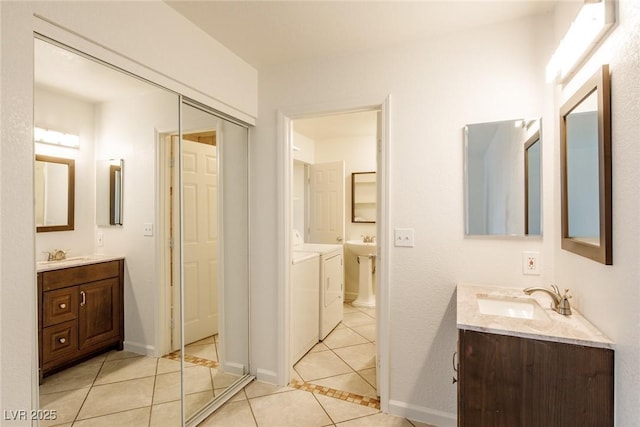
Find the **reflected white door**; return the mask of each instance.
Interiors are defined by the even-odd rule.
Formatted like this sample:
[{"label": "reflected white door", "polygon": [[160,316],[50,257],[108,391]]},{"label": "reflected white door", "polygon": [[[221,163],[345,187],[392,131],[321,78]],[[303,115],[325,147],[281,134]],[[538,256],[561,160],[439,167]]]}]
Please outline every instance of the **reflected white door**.
[{"label": "reflected white door", "polygon": [[184,343],[188,344],[218,333],[218,287],[217,278],[218,261],[217,246],[218,242],[217,229],[217,153],[216,146],[183,140],[183,172],[184,264]]},{"label": "reflected white door", "polygon": [[311,165],[309,169],[309,228],[308,241],[312,243],[339,244],[343,242],[344,232],[344,161],[338,161]]}]

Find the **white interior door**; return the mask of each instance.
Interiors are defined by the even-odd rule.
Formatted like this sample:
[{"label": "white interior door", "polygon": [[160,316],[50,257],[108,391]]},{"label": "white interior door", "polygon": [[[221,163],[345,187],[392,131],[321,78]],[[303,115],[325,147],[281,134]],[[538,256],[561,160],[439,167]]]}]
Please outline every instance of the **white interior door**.
[{"label": "white interior door", "polygon": [[307,241],[313,243],[336,244],[342,243],[344,236],[344,178],[345,170],[344,161],[339,161],[309,165],[309,225]]},{"label": "white interior door", "polygon": [[183,166],[183,182],[184,260],[183,264],[184,274],[184,343],[188,344],[218,333],[218,273],[217,196],[217,151],[215,146],[183,140],[182,162]]}]

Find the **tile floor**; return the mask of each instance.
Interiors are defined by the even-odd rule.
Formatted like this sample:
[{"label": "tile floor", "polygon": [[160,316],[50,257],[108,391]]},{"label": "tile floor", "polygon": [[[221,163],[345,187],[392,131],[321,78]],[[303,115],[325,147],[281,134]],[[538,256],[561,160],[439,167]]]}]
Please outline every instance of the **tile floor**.
[{"label": "tile floor", "polygon": [[[279,387],[254,380],[200,425],[222,427],[311,427],[318,426],[373,427],[377,426],[400,427],[427,427],[425,424],[381,413],[378,408],[375,387],[375,310],[358,309],[346,304],[343,322],[321,343],[317,345],[295,365],[291,387]],[[167,357],[159,358],[146,357],[124,351],[103,354],[45,379],[40,387],[40,408],[57,411],[57,420],[41,423],[42,426],[72,426],[87,427],[116,426],[147,427],[180,425],[180,363]],[[188,346],[184,356],[201,364],[186,363],[185,376],[187,413],[192,413],[235,381],[236,377],[221,372],[207,363],[217,363],[216,339],[211,337]]]},{"label": "tile floor", "polygon": [[321,342],[294,365],[292,375],[292,386],[297,388],[298,383],[310,383],[314,385],[349,393],[371,399],[377,402],[375,356],[376,352],[375,341],[376,336],[375,327],[375,309],[366,309],[353,307],[349,304],[345,304],[343,321]]},{"label": "tile floor", "polygon": [[[41,422],[41,426],[133,426],[180,426],[180,362],[166,358],[147,357],[125,351],[119,352],[113,351],[96,357],[44,379],[40,387],[40,409],[56,410],[57,417],[55,421]],[[221,372],[216,368],[186,362],[185,369],[186,413],[190,415],[237,380],[237,376]]]}]

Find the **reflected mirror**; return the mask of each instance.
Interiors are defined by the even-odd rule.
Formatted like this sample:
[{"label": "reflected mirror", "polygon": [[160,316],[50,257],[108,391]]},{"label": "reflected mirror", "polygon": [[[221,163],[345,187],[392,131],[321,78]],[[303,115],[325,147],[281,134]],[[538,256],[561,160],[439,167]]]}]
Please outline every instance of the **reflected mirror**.
[{"label": "reflected mirror", "polygon": [[352,223],[376,223],[376,172],[353,172],[352,177],[351,187],[352,193]]},{"label": "reflected mirror", "polygon": [[541,201],[541,119],[529,120],[519,119],[466,125],[464,132],[465,231],[467,235],[538,236],[542,234]]},{"label": "reflected mirror", "polygon": [[68,159],[42,155],[36,155],[34,174],[35,214],[36,232],[42,232],[74,230],[75,172],[75,163],[74,159]]},{"label": "reflected mirror", "polygon": [[605,264],[612,264],[611,201],[611,142],[609,70],[606,64],[574,94],[561,108],[560,128],[561,132],[562,210],[562,248]]},{"label": "reflected mirror", "polygon": [[96,164],[96,222],[98,226],[108,226],[123,225],[122,219],[123,211],[123,178],[124,160],[120,159],[99,160]]}]

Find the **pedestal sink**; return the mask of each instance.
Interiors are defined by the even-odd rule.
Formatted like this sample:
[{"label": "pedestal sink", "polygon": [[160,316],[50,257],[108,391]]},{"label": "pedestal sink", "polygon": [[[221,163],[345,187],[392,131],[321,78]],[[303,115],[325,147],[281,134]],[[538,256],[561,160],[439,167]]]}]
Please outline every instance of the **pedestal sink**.
[{"label": "pedestal sink", "polygon": [[347,248],[355,254],[358,264],[358,297],[352,303],[353,306],[371,308],[375,307],[375,296],[373,292],[373,275],[375,270],[376,244],[372,242],[365,242],[361,240],[348,240],[346,243]]}]

